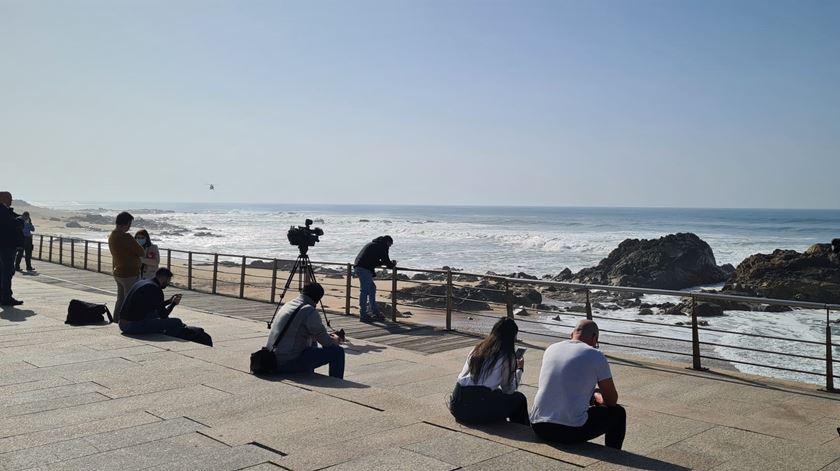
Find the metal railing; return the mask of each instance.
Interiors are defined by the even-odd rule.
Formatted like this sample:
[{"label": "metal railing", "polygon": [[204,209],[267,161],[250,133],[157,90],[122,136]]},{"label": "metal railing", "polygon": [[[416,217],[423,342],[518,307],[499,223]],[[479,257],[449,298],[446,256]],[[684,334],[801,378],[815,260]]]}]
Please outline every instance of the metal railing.
[{"label": "metal railing", "polygon": [[[601,329],[603,333],[613,334],[617,340],[599,342],[605,345],[691,358],[691,369],[704,370],[704,360],[725,362],[813,376],[824,377],[826,391],[835,392],[834,348],[839,347],[832,339],[832,312],[840,310],[840,305],[821,303],[657,289],[599,285],[516,278],[451,270],[437,270],[398,267],[379,274],[389,276],[389,287],[391,320],[398,323],[402,310],[412,309],[434,320],[443,314],[443,327],[453,331],[453,318],[457,315],[466,318],[497,318],[500,313],[514,318],[514,308],[519,304],[537,314],[558,315],[690,330],[690,340],[641,332]],[[275,303],[286,284],[290,282],[289,272],[295,260],[217,253],[163,249],[160,263],[174,272],[174,286],[212,294]],[[786,306],[825,311],[825,342],[711,328],[699,319],[697,305],[702,301]],[[624,319],[593,313],[592,295],[600,292],[623,293],[637,297],[642,294],[678,297],[688,304],[689,325]],[[97,272],[110,272],[112,261],[106,242],[41,234],[34,255],[37,259]],[[330,311],[350,315],[359,287],[354,281],[352,263],[312,262],[315,272],[325,289],[324,304]],[[786,352],[720,343],[701,338],[701,333],[734,335],[790,343],[803,348],[825,347],[823,355]],[[580,298],[564,311],[542,304],[534,306],[516,302],[517,289],[538,289],[578,294]],[[818,362],[821,368],[804,369],[745,360],[739,357],[711,356],[701,346]],[[560,333],[549,329],[561,327],[569,331],[575,326],[517,316],[517,322],[523,324],[520,333],[549,338],[561,337]],[[425,286],[421,301],[399,298],[411,286]],[[680,350],[661,348],[654,340],[678,345],[691,344]],[[645,341],[636,343],[621,343],[621,338],[635,338]]]}]

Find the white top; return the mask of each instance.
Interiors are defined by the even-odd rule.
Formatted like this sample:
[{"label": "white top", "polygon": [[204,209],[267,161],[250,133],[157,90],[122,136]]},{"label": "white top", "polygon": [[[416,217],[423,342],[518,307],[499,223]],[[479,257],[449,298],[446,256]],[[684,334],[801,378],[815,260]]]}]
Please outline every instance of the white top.
[{"label": "white top", "polygon": [[544,353],[539,379],[539,387],[530,417],[532,423],[548,422],[573,427],[579,427],[585,424],[588,417],[589,403],[598,382],[612,377],[608,362],[600,351],[575,339],[552,344]]},{"label": "white top", "polygon": [[462,386],[483,386],[491,389],[491,390],[499,388],[506,394],[510,394],[516,391],[521,381],[522,373],[522,369],[516,369],[513,376],[513,383],[510,382],[511,377],[510,372],[511,367],[515,368],[515,359],[512,363],[503,359],[498,359],[491,369],[483,371],[481,376],[477,382],[474,382],[470,374],[469,367],[469,362],[472,352],[471,352],[462,370],[457,379],[457,383]]},{"label": "white top", "polygon": [[142,263],[141,268],[141,279],[149,279],[153,278],[160,264],[160,256],[158,246],[152,243],[150,246],[145,248],[145,256],[141,259]]}]

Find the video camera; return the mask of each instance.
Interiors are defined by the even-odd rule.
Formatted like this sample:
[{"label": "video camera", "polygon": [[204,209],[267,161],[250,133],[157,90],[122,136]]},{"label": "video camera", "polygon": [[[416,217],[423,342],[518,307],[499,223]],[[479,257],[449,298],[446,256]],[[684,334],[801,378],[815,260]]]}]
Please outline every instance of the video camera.
[{"label": "video camera", "polygon": [[310,247],[315,245],[315,243],[319,242],[319,237],[323,235],[324,233],[322,229],[317,227],[310,227],[314,222],[310,219],[305,219],[305,226],[291,226],[287,234],[288,239],[290,244],[297,246],[303,250],[304,247]]}]

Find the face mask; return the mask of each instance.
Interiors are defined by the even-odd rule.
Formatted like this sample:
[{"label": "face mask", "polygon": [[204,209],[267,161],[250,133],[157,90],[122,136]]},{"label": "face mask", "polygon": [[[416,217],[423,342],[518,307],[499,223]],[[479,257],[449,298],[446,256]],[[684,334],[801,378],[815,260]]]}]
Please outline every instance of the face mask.
[{"label": "face mask", "polygon": [[144,238],[137,238],[136,240],[141,246],[146,244],[146,239]]}]

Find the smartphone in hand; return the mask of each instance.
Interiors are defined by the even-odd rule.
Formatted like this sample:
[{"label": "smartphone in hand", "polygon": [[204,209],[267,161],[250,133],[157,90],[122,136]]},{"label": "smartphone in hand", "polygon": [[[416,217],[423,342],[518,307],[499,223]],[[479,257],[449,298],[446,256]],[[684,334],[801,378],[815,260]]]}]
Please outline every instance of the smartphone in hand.
[{"label": "smartphone in hand", "polygon": [[523,358],[524,355],[527,350],[528,349],[524,347],[520,347],[516,349],[515,354],[516,358],[519,359]]}]

